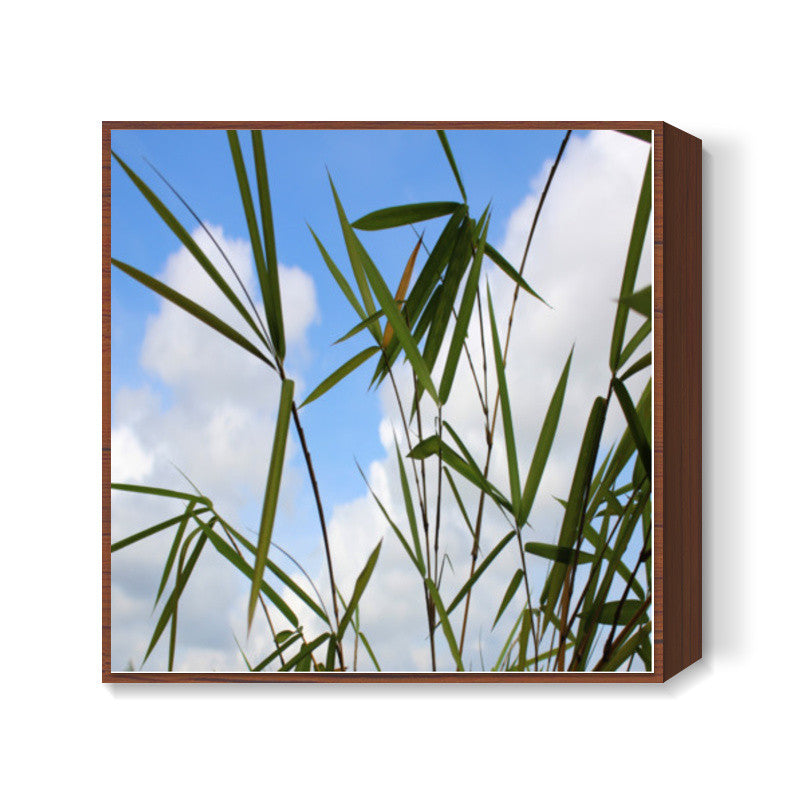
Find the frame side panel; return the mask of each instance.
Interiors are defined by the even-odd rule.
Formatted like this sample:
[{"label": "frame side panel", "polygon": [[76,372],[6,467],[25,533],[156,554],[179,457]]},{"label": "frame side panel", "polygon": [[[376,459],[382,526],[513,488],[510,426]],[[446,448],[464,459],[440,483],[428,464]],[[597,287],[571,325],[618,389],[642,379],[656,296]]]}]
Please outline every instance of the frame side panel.
[{"label": "frame side panel", "polygon": [[663,548],[664,570],[663,598],[664,610],[664,678],[668,679],[701,657],[702,644],[701,553],[702,535],[701,504],[701,450],[702,446],[701,401],[702,360],[701,339],[702,298],[701,291],[702,258],[701,243],[701,140],[664,124],[664,275],[663,279],[664,297],[664,525]]}]

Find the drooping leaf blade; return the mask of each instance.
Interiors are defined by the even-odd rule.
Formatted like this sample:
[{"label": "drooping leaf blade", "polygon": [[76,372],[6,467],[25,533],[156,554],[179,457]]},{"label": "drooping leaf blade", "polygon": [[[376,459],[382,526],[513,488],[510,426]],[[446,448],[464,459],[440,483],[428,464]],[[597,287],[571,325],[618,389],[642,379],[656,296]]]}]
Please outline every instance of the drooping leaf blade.
[{"label": "drooping leaf blade", "polygon": [[431,202],[410,204],[385,208],[368,214],[353,222],[352,226],[357,229],[369,231],[381,230],[416,223],[451,214],[462,205],[458,202],[445,201],[447,202]]},{"label": "drooping leaf blade", "polygon": [[306,398],[300,405],[301,408],[319,398],[371,357],[380,351],[379,346],[371,346],[362,351],[337,368],[334,372],[322,381]]}]

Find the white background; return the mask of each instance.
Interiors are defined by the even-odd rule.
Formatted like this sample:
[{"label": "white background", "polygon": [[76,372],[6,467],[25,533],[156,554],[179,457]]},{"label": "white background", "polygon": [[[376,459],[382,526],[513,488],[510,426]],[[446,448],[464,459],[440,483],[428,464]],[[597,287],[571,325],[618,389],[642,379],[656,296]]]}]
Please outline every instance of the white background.
[{"label": "white background", "polygon": [[[796,381],[798,177],[795,27],[780,16],[785,5],[765,0],[748,15],[728,4],[674,1],[657,7],[640,2],[546,4],[452,2],[252,4],[144,2],[133,4],[16,4],[4,12],[2,164],[2,446],[2,659],[3,781],[9,797],[278,797],[504,797],[513,792],[559,797],[712,797],[735,793],[786,797],[795,783],[798,641],[795,618],[798,547]],[[664,119],[704,139],[704,660],[665,686],[103,686],[100,678],[100,127],[102,119]]]}]

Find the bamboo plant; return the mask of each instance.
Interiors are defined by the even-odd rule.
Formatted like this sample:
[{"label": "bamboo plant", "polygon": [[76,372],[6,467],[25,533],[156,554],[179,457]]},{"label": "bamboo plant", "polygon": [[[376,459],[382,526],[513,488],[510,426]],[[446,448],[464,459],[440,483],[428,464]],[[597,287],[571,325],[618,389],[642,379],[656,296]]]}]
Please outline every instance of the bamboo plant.
[{"label": "bamboo plant", "polygon": [[[651,210],[651,159],[645,168],[621,279],[609,351],[607,392],[593,401],[569,486],[564,487],[562,522],[555,543],[533,540],[531,515],[559,424],[570,375],[572,353],[565,358],[532,453],[521,452],[514,434],[514,399],[510,395],[506,371],[516,307],[523,292],[538,304],[546,302],[523,277],[540,215],[572,132],[565,133],[536,208],[520,265],[511,265],[491,243],[491,209],[475,215],[445,131],[437,132],[457,190],[456,199],[382,208],[350,221],[330,176],[332,203],[342,234],[353,279],[346,277],[315,232],[310,231],[334,283],[353,311],[353,327],[336,341],[362,337],[367,344],[299,402],[286,368],[286,337],[266,155],[260,130],[249,133],[256,187],[251,187],[239,132],[227,133],[261,296],[253,299],[223,249],[174,187],[161,176],[174,201],[183,204],[217,247],[231,274],[224,277],[151,186],[114,152],[123,171],[222,293],[249,332],[245,336],[199,304],[137,268],[113,258],[112,265],[257,358],[281,389],[259,527],[252,535],[236,529],[201,491],[112,483],[114,490],[173,498],[186,504],[182,513],[111,544],[112,553],[155,535],[173,536],[156,592],[157,617],[143,664],[164,635],[168,635],[168,669],[174,668],[180,599],[207,545],[250,582],[246,627],[265,625],[272,645],[257,664],[244,659],[251,672],[356,670],[359,645],[374,670],[382,667],[361,624],[361,605],[382,550],[378,542],[348,592],[337,580],[321,491],[299,409],[322,401],[328,391],[366,364],[372,372],[371,387],[389,383],[401,422],[393,447],[405,519],[395,519],[377,493],[368,489],[417,576],[432,670],[465,670],[465,645],[474,588],[498,564],[513,563],[492,624],[508,631],[503,644],[484,667],[496,671],[629,670],[636,657],[651,670],[652,620],[651,382],[635,400],[629,393],[628,380],[652,365],[650,351],[633,360],[648,345],[651,328],[651,287],[634,291]],[[275,550],[290,556],[272,541],[288,436],[294,428],[313,495],[326,562],[327,586],[320,590],[299,563],[313,590],[309,593],[273,560]],[[419,236],[393,292],[361,239],[365,234],[442,218],[445,225],[430,249]],[[485,428],[486,445],[482,452],[470,451],[448,417],[448,403],[458,369],[468,369]],[[455,565],[441,549],[443,499],[446,493],[458,506],[470,557]],[[511,309],[504,331],[499,325],[484,267],[490,260],[514,287]],[[618,404],[627,425],[622,437],[603,454],[601,442],[610,404]],[[509,531],[486,552],[482,538],[489,510],[503,517]],[[325,632],[311,638],[300,623],[299,607],[319,618]],[[499,486],[488,479],[494,458],[504,466],[506,480]],[[458,590],[446,592],[442,576],[449,561]],[[477,313],[479,342],[468,341],[468,327]],[[534,586],[533,564],[545,565],[544,582]],[[624,132],[649,142],[651,132]],[[512,560],[497,558],[507,549],[516,554]]]}]

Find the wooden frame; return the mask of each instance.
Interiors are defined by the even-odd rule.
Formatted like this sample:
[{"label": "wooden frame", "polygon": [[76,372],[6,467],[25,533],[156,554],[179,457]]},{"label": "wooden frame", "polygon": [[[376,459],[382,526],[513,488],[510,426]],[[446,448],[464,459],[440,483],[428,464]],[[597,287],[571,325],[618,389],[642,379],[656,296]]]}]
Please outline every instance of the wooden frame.
[{"label": "wooden frame", "polygon": [[[305,682],[522,683],[661,683],[702,657],[701,393],[702,361],[701,336],[701,141],[663,122],[551,122],[104,122],[102,130],[102,375],[102,681],[112,683]],[[110,433],[110,212],[110,131],[117,129],[232,129],[236,128],[293,129],[347,128],[352,129],[651,129],[654,133],[654,484],[654,637],[653,673],[160,673],[111,672],[110,666],[111,636],[110,585]]]}]

